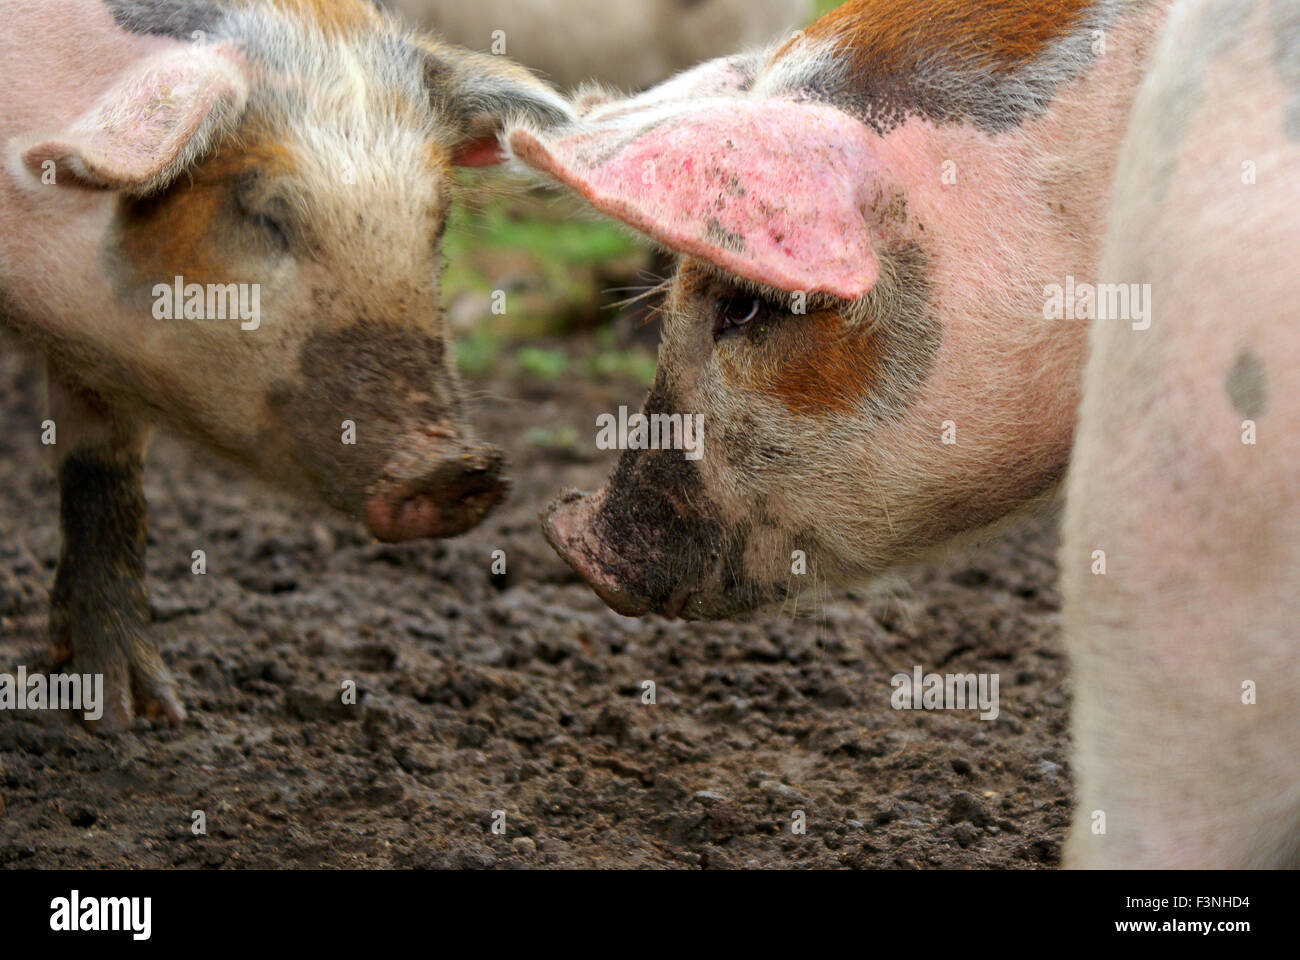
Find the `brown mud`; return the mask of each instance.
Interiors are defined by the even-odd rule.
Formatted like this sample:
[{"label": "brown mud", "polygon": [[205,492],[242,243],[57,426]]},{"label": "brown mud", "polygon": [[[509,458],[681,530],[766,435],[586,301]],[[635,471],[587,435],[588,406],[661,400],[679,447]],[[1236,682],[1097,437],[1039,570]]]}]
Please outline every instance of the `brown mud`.
[{"label": "brown mud", "polygon": [[[596,413],[639,404],[642,388],[629,381],[500,379],[475,382],[481,432],[506,448],[514,490],[483,526],[455,540],[392,546],[370,542],[359,525],[286,500],[194,448],[162,433],[148,456],[149,578],[154,632],[190,713],[179,730],[141,728],[109,741],[56,713],[0,712],[0,867],[386,867],[1029,868],[1055,865],[1070,813],[1066,667],[1060,642],[1052,518],[1028,520],[981,547],[867,591],[834,591],[810,617],[766,616],[742,624],[627,620],[607,610],[548,549],[536,515],[560,487],[596,487],[616,457],[579,442],[578,453],[537,444],[528,427],[570,425],[593,438]],[[0,671],[48,669],[44,625],[57,551],[56,494],[40,435],[38,368],[0,339]],[[943,673],[997,673],[1001,715],[989,723],[970,711],[894,710],[889,679],[916,666]],[[191,574],[191,551],[206,550],[208,574]],[[507,574],[491,575],[494,550],[506,551]],[[340,701],[347,680],[360,692],[355,706]],[[643,682],[655,683],[656,704],[642,704]],[[206,817],[206,835],[190,830],[196,810]],[[504,811],[505,834],[493,834],[494,811]],[[791,830],[802,810],[806,833]]]}]

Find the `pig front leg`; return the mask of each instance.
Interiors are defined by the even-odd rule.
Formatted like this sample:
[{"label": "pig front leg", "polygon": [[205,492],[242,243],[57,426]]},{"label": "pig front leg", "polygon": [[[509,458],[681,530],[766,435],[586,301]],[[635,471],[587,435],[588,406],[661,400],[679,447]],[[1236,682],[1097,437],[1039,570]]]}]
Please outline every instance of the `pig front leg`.
[{"label": "pig front leg", "polygon": [[50,415],[56,425],[56,469],[60,495],[61,553],[51,597],[50,638],[56,661],[79,673],[103,675],[103,717],[87,723],[108,733],[127,729],[135,716],[165,717],[175,725],[185,715],[154,641],[147,634],[150,612],[145,581],[146,509],[142,483],[143,459],[150,427],[50,370],[49,381]]}]

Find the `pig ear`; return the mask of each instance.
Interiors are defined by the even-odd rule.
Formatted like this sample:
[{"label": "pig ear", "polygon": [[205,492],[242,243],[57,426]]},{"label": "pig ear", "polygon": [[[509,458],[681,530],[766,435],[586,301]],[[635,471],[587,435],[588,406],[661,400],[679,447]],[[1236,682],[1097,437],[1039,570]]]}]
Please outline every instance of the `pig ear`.
[{"label": "pig ear", "polygon": [[499,141],[501,131],[509,122],[527,122],[543,129],[572,120],[575,116],[568,103],[552,89],[525,69],[499,57],[431,43],[424,47],[424,85],[435,113],[441,121],[453,131],[452,163],[464,166],[494,165],[506,159]]},{"label": "pig ear", "polygon": [[590,84],[579,89],[572,99],[578,115],[591,122],[605,122],[620,116],[641,115],[711,98],[737,95],[750,87],[762,67],[765,56],[761,51],[710,60],[682,72],[640,94],[629,97]]},{"label": "pig ear", "polygon": [[833,107],[803,99],[723,97],[695,100],[661,97],[637,105],[637,100],[597,107],[575,123],[550,131],[524,125],[512,127],[505,138],[515,158],[580,192],[598,210],[619,219],[678,252],[702,258],[733,274],[785,291],[821,292],[847,299],[863,298],[878,280],[879,268],[866,215],[870,184],[879,182],[878,138],[862,124]]},{"label": "pig ear", "polygon": [[42,175],[50,161],[55,165],[56,183],[69,179],[95,188],[123,190],[140,196],[161,189],[195,161],[226,132],[242,114],[249,90],[246,68],[241,58],[227,47],[193,45],[152,58],[106,94],[95,107],[62,132],[23,151],[22,162],[33,174]]}]

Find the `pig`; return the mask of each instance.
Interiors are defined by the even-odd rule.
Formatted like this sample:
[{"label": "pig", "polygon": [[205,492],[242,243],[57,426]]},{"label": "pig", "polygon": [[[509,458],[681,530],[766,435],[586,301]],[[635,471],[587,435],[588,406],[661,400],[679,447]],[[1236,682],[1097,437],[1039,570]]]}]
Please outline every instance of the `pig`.
[{"label": "pig", "polygon": [[104,678],[103,731],[121,730],[139,716],[181,722],[185,712],[148,629],[142,464],[151,424],[160,421],[261,476],[364,520],[374,537],[388,541],[457,534],[478,522],[504,494],[500,451],[473,436],[450,354],[439,296],[440,249],[455,165],[487,165],[501,159],[496,137],[507,117],[528,117],[543,125],[569,117],[568,104],[523,68],[422,36],[361,0],[40,0],[6,2],[0,86],[0,321],[46,359],[63,544],[51,596],[50,638],[57,659]]},{"label": "pig", "polygon": [[[1067,866],[1296,866],[1300,826],[1300,735],[1293,707],[1300,692],[1300,546],[1298,393],[1293,380],[1300,344],[1287,314],[1297,297],[1295,198],[1300,111],[1300,23],[1295,2],[1181,3],[1162,42],[1171,3],[885,3],[857,0],[769,54],[711,62],[633,100],[593,101],[569,127],[543,132],[523,123],[506,131],[512,155],[680,255],[647,413],[704,413],[703,457],[690,461],[679,451],[627,451],[601,491],[562,493],[543,517],[547,539],[615,611],[723,618],[797,596],[802,582],[855,583],[978,536],[1066,488],[1062,562],[1067,650],[1076,673],[1073,724],[1080,801],[1064,854]],[[1098,282],[1135,293],[1126,310],[1061,309],[1061,289]],[[807,575],[792,574],[793,552],[806,555]]]},{"label": "pig", "polygon": [[1300,508],[1300,335],[1293,316],[1300,297],[1300,227],[1293,212],[1300,206],[1300,2],[1196,2],[1176,7],[1141,92],[1121,158],[1100,276],[1109,282],[1150,284],[1155,307],[1150,329],[1094,320],[1066,498],[1061,568],[1067,647],[1074,676],[1073,733],[1078,802],[1064,860],[1073,867],[1300,867]]},{"label": "pig", "polygon": [[[618,613],[718,618],[798,597],[805,584],[857,582],[917,560],[1055,494],[1071,450],[1088,320],[1044,317],[1044,287],[1097,277],[1114,170],[1129,111],[1167,3],[1001,0],[971,7],[960,0],[851,0],[774,49],[710,61],[634,98],[588,96],[576,121],[544,130],[524,122],[509,126],[504,138],[515,161],[581,193],[592,205],[682,255],[667,295],[657,373],[643,410],[647,416],[703,415],[702,456],[687,461],[677,449],[626,451],[603,490],[563,494],[545,515],[544,530],[551,543]],[[806,558],[806,574],[791,573],[796,550]]]},{"label": "pig", "polygon": [[458,0],[382,0],[415,23],[435,31],[445,39],[473,49],[503,53],[540,72],[544,78],[564,89],[574,88],[590,80],[630,90],[644,89],[700,61],[752,45],[764,44],[806,22],[811,15],[811,0],[639,0],[633,3],[612,3],[605,0]]}]

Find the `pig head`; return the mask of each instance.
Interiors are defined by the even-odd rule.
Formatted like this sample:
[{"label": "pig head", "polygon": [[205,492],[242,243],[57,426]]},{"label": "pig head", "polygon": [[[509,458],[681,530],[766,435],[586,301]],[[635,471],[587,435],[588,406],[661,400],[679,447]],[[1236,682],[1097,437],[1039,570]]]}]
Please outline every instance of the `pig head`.
[{"label": "pig head", "polygon": [[506,132],[515,159],[578,192],[593,205],[682,256],[667,295],[657,375],[644,411],[703,415],[702,455],[690,460],[679,450],[627,450],[602,491],[561,495],[544,518],[549,542],[621,613],[717,617],[798,595],[805,585],[866,579],[1052,495],[1070,452],[1088,316],[1055,316],[1044,306],[1055,287],[1095,279],[1116,156],[1149,41],[1165,12],[1162,4],[993,2],[852,0],[776,49],[709,62],[633,99],[585,96],[576,122],[546,130],[524,121]]}]

